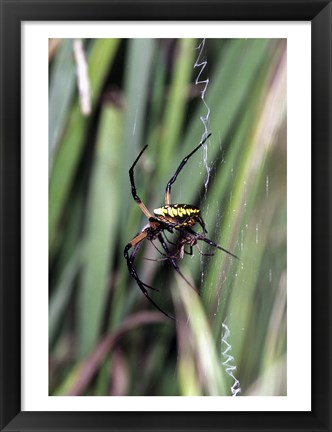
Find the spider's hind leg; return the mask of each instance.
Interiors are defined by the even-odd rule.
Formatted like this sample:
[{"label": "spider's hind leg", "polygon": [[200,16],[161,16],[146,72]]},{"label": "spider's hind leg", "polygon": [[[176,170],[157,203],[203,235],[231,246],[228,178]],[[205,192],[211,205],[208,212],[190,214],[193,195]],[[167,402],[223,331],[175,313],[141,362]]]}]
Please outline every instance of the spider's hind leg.
[{"label": "spider's hind leg", "polygon": [[203,241],[209,245],[226,253],[234,258],[238,259],[239,260],[240,258],[226,249],[222,247],[216,243],[211,240],[207,238],[203,235],[195,232],[192,228],[188,227],[186,227],[186,231],[193,235],[195,237],[197,241],[199,240]]},{"label": "spider's hind leg", "polygon": [[[141,281],[133,265],[136,255],[141,245],[142,241],[142,240],[134,246],[130,243],[127,244],[124,250],[124,256],[126,260],[129,272],[132,277],[143,286],[152,290],[160,292],[159,291],[159,290]],[[129,255],[128,251],[133,247],[133,250],[130,255]]]},{"label": "spider's hind leg", "polygon": [[[146,237],[146,235],[141,239],[137,243],[133,245],[132,242],[127,244],[124,250],[124,256],[126,260],[128,268],[130,274],[135,280],[137,284],[145,296],[150,302],[156,308],[162,313],[170,319],[175,320],[173,316],[169,314],[157,305],[149,295],[146,288],[151,288],[149,289],[157,290],[141,281],[133,265],[136,255],[143,241]],[[131,254],[129,254],[129,250],[133,247]]]},{"label": "spider's hind leg", "polygon": [[191,284],[189,280],[184,276],[176,262],[176,258],[173,257],[162,235],[163,234],[158,234],[158,239],[166,253],[167,259],[170,262],[174,269],[182,278],[195,292],[199,294],[199,293],[195,286]]}]

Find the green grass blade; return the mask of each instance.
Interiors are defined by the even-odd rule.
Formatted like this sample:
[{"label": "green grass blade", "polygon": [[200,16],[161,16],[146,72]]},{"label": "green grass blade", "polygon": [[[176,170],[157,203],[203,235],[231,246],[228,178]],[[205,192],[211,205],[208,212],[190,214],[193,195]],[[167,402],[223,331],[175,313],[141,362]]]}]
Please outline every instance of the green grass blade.
[{"label": "green grass blade", "polygon": [[[119,165],[122,130],[122,113],[115,108],[104,106],[101,116],[95,159],[92,171],[91,185],[87,205],[87,215],[84,233],[84,254],[82,274],[82,282],[79,293],[78,316],[78,349],[79,357],[86,355],[97,342],[101,329],[101,323],[103,316],[109,284],[109,266],[114,257],[117,232],[116,228],[119,223],[121,205],[120,204],[119,185],[120,163]],[[90,323],[86,325],[87,318]]]},{"label": "green grass blade", "polygon": [[53,156],[56,148],[62,136],[70,109],[70,105],[73,95],[75,87],[75,66],[73,60],[73,53],[72,40],[64,40],[58,49],[58,53],[55,58],[50,81],[49,96],[49,169],[52,170]]},{"label": "green grass blade", "polygon": [[[50,254],[54,253],[53,249],[57,244],[58,241],[60,217],[61,217],[79,161],[90,121],[81,114],[77,101],[72,110],[66,126],[66,132],[54,158],[49,187],[49,232]],[[106,75],[114,58],[118,44],[118,40],[112,39],[101,39],[94,42],[87,59],[89,66],[89,74],[92,98],[92,105],[94,107],[99,96]]]}]

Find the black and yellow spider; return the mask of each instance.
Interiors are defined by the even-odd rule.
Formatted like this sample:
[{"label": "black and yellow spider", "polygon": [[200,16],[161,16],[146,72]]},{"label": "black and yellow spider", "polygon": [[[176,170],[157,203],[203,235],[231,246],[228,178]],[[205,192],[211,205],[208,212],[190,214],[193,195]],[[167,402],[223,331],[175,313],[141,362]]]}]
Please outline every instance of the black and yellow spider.
[{"label": "black and yellow spider", "polygon": [[[202,241],[217,249],[220,249],[233,257],[238,259],[238,257],[204,236],[207,232],[204,222],[200,215],[200,209],[194,205],[186,204],[171,204],[171,186],[176,180],[180,172],[189,159],[207,140],[211,134],[208,134],[193,151],[182,160],[175,173],[167,183],[165,197],[165,205],[154,210],[153,216],[137,194],[134,178],[134,169],[141,156],[147,147],[147,144],[141,151],[131,167],[129,173],[132,195],[141,210],[148,219],[147,225],[125,246],[124,253],[130,275],[134,278],[139,287],[148,300],[161,312],[169,318],[174,319],[173,317],[159,307],[152,299],[149,295],[147,289],[156,289],[141,281],[133,264],[139,249],[145,239],[151,241],[156,248],[153,241],[158,240],[164,252],[160,252],[163,256],[162,260],[168,260],[173,267],[188,284],[192,286],[188,280],[184,277],[177,264],[177,259],[182,258],[184,253],[192,254],[192,248],[198,241]],[[165,231],[179,234],[176,243],[169,241],[165,235]],[[203,230],[202,234],[195,232],[192,228],[197,222]],[[184,251],[185,245],[189,246],[189,252]],[[172,244],[172,252],[169,245]],[[130,254],[129,250],[133,248]],[[199,250],[202,255],[204,254]]]}]

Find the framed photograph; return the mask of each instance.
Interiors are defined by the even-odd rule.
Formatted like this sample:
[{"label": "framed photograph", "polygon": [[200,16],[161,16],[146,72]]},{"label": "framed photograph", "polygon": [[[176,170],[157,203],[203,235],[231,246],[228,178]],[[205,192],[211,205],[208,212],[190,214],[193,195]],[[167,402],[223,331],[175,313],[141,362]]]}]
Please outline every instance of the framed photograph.
[{"label": "framed photograph", "polygon": [[1,210],[1,430],[259,430],[331,430],[329,403],[331,392],[329,355],[330,343],[330,248],[331,42],[331,2],[189,2],[89,1],[80,2],[2,2],[1,81]]}]

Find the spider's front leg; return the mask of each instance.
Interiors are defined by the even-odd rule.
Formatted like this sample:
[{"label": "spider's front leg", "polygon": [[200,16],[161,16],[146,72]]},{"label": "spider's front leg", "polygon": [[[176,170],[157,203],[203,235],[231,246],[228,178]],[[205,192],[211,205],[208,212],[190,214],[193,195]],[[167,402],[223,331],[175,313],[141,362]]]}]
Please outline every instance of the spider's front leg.
[{"label": "spider's front leg", "polygon": [[175,173],[171,178],[167,184],[165,194],[165,201],[166,205],[172,204],[171,203],[171,187],[175,182],[180,172],[183,168],[192,155],[197,152],[199,148],[203,146],[206,141],[207,141],[211,134],[212,133],[208,133],[196,148],[182,160]]},{"label": "spider's front leg", "polygon": [[133,198],[147,218],[149,218],[152,216],[148,209],[147,209],[145,205],[141,200],[137,193],[135,181],[134,176],[134,169],[136,165],[143,153],[147,147],[147,144],[141,151],[137,157],[133,164],[129,170],[129,175],[131,187],[131,190]]}]

